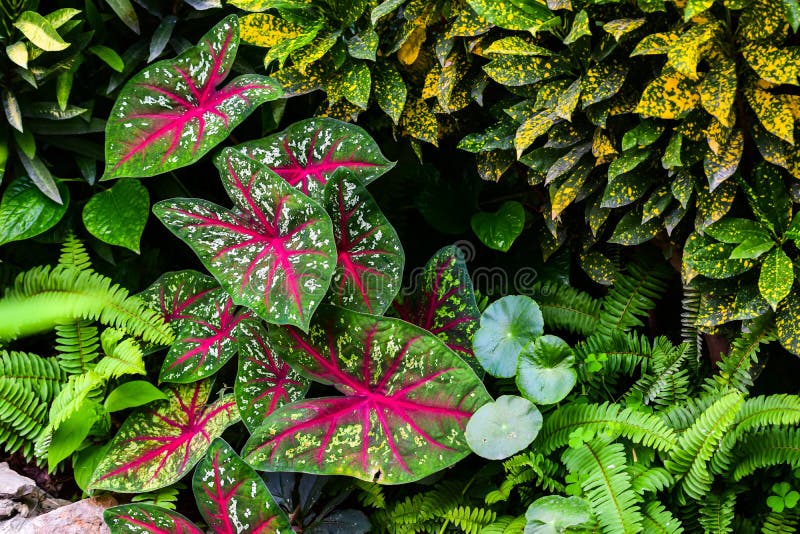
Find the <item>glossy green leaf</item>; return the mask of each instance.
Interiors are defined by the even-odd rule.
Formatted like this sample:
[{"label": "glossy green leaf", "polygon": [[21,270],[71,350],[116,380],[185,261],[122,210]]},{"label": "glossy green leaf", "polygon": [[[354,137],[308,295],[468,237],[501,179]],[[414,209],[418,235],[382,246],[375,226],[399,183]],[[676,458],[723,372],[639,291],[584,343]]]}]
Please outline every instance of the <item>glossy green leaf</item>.
[{"label": "glossy green leaf", "polygon": [[510,395],[503,395],[493,402],[486,403],[474,413],[467,424],[465,433],[467,442],[472,451],[484,458],[492,460],[501,460],[509,457],[524,449],[533,442],[542,426],[543,419],[542,415],[535,405],[528,400],[521,397]]},{"label": "glossy green leaf", "polygon": [[505,378],[512,377],[516,374],[518,358],[524,347],[529,343],[542,335],[544,324],[542,314],[536,302],[527,296],[511,295],[502,298],[494,302],[484,311],[480,321],[480,326],[474,337],[473,346],[476,357],[486,371],[493,376]]},{"label": "glossy green leaf", "polygon": [[124,247],[139,254],[140,239],[149,215],[150,206],[148,190],[137,180],[133,179],[122,179],[111,188],[94,195],[85,205],[82,214],[84,224],[89,232],[103,242]]},{"label": "glossy green leaf", "polygon": [[661,229],[662,224],[659,218],[653,218],[643,223],[642,209],[639,207],[630,211],[624,215],[615,228],[608,242],[630,246],[643,243],[655,237]]},{"label": "glossy green leaf", "polygon": [[764,237],[754,237],[748,238],[741,242],[730,252],[730,259],[754,259],[759,257],[766,252],[772,249],[775,245],[774,241],[768,236]]},{"label": "glossy green leaf", "polygon": [[773,309],[776,309],[778,305],[791,291],[794,281],[794,270],[792,261],[781,248],[776,248],[766,256],[762,264],[758,284],[759,289],[761,293]]},{"label": "glossy green leaf", "polygon": [[134,33],[139,34],[140,32],[140,26],[138,17],[130,1],[131,0],[106,0],[106,2],[117,15]]},{"label": "glossy green leaf", "polygon": [[704,170],[709,182],[709,188],[711,192],[723,182],[732,176],[737,169],[743,153],[744,147],[744,140],[741,130],[736,129],[725,144],[717,154],[712,151],[707,152],[704,162]]},{"label": "glossy green leaf", "polygon": [[158,58],[163,52],[170,40],[175,26],[177,22],[177,17],[170,15],[163,18],[159,25],[153,33],[150,43],[148,62],[149,63]]},{"label": "glossy green leaf", "polygon": [[33,44],[42,50],[54,52],[63,50],[71,45],[64,41],[52,24],[44,17],[38,13],[33,11],[23,11],[13,24]]},{"label": "glossy green leaf", "polygon": [[520,86],[532,84],[568,73],[568,66],[562,59],[546,57],[508,56],[499,57],[484,65],[483,69],[490,78],[501,84],[509,86]]},{"label": "glossy green leaf", "polygon": [[6,54],[14,63],[24,69],[28,69],[28,59],[29,57],[27,48],[22,41],[18,41],[5,47]]},{"label": "glossy green leaf", "polygon": [[471,217],[471,227],[482,243],[490,248],[506,252],[523,231],[525,220],[525,210],[519,202],[513,201],[505,201],[496,212],[478,212]]},{"label": "glossy green leaf", "polygon": [[166,394],[147,381],[142,380],[126,382],[117,387],[108,394],[104,403],[105,409],[109,412],[114,412],[129,408],[138,407],[159,400],[164,400],[168,398]]},{"label": "glossy green leaf", "polygon": [[474,11],[483,18],[499,27],[511,30],[535,30],[546,21],[554,17],[553,13],[542,4],[523,0],[510,0],[503,2],[497,2],[493,0],[467,0]]},{"label": "glossy green leaf", "polygon": [[376,54],[379,43],[379,36],[374,29],[370,28],[357,34],[347,41],[348,51],[349,55],[355,58],[376,61]]},{"label": "glossy green leaf", "polygon": [[81,409],[60,423],[50,439],[47,452],[48,470],[55,470],[56,466],[75,452],[81,445],[91,430],[94,424],[101,416],[102,409],[97,403],[89,401],[82,404]]},{"label": "glossy green leaf", "polygon": [[735,245],[731,244],[715,242],[703,236],[692,234],[687,240],[683,255],[683,261],[685,265],[700,274],[713,279],[724,279],[743,273],[754,266],[754,262],[749,259],[729,259]]},{"label": "glossy green leaf", "polygon": [[376,103],[392,120],[397,125],[401,117],[402,112],[406,102],[407,94],[406,84],[397,69],[392,65],[388,63],[381,63],[373,70],[374,80],[373,86]]},{"label": "glossy green leaf", "polygon": [[766,228],[758,222],[748,219],[732,217],[727,217],[709,226],[705,229],[705,233],[717,240],[726,243],[738,244],[750,239],[759,239],[763,241],[772,240]]},{"label": "glossy green leaf", "polygon": [[554,55],[552,51],[537,45],[533,43],[531,39],[526,38],[519,35],[513,35],[496,40],[482,51],[484,55],[509,55],[532,56],[547,56]]},{"label": "glossy green leaf", "polygon": [[565,341],[558,337],[551,335],[543,335],[526,346],[520,354],[516,377],[516,385],[524,397],[538,405],[554,404],[564,399],[574,387],[577,381],[577,373],[574,367],[574,358],[573,351]]},{"label": "glossy green leaf", "polygon": [[630,18],[624,19],[616,19],[603,24],[603,29],[614,37],[616,41],[620,41],[623,37],[639,28],[645,24],[646,20],[645,18],[638,18],[634,19]]},{"label": "glossy green leaf", "polygon": [[797,0],[780,0],[785,14],[786,19],[789,23],[793,31],[796,32],[800,29],[800,2]]},{"label": "glossy green leaf", "polygon": [[61,205],[46,197],[27,177],[20,177],[7,186],[0,201],[0,245],[10,242],[27,239],[40,234],[53,227],[65,215],[69,202],[69,194],[66,187],[59,183],[61,195],[64,201]]},{"label": "glossy green leaf", "polygon": [[623,135],[621,149],[626,151],[632,148],[643,148],[650,145],[660,138],[665,129],[665,126],[654,120],[644,120],[635,127],[627,132]]}]

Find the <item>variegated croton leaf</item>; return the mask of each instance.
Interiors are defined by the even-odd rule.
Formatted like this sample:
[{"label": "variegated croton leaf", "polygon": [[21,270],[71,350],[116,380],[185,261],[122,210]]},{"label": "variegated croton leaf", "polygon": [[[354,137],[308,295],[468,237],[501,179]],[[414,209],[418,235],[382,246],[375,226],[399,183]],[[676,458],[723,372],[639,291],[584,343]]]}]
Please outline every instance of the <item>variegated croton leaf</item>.
[{"label": "variegated croton leaf", "polygon": [[260,104],[277,98],[282,94],[279,84],[271,78],[249,74],[237,77],[224,87],[219,87],[227,76],[234,61],[239,42],[239,23],[234,15],[224,19],[204,36],[197,46],[188,49],[175,59],[154,63],[132,78],[122,90],[108,120],[106,131],[106,179],[128,176],[151,176],[187,165],[197,160],[221,141]]},{"label": "variegated croton leaf", "polygon": [[111,442],[105,456],[96,467],[90,489],[102,489],[125,493],[150,491],[170,485],[180,479],[198,462],[214,439],[220,436],[227,427],[238,420],[238,412],[233,395],[227,395],[207,405],[212,384],[212,380],[203,380],[191,384],[170,386],[165,391],[169,399],[154,403],[130,416],[123,424]]},{"label": "variegated croton leaf", "polygon": [[127,504],[106,509],[103,514],[104,521],[112,534],[203,534],[203,531],[187,518],[181,514],[161,507],[149,504]]},{"label": "variegated croton leaf", "polygon": [[246,461],[258,469],[350,475],[365,480],[394,484],[418,480],[455,463],[470,453],[463,432],[470,415],[491,399],[478,376],[438,339],[421,329],[400,320],[363,314],[326,304],[317,312],[309,335],[292,326],[270,329],[270,339],[278,352],[300,372],[322,383],[334,385],[344,396],[319,398],[292,403],[278,409],[252,434],[243,451]]},{"label": "variegated croton leaf", "polygon": [[339,260],[332,281],[331,299],[338,305],[356,311],[381,315],[391,304],[401,284],[404,261],[404,254],[400,240],[396,232],[379,208],[373,198],[349,170],[341,169],[326,184],[324,199],[325,207],[333,222]]},{"label": "variegated croton leaf", "polygon": [[417,325],[435,334],[466,361],[479,373],[483,372],[472,350],[472,338],[478,327],[480,313],[475,300],[472,283],[462,254],[456,246],[449,246],[441,249],[428,261],[420,278],[413,282],[418,286],[413,294],[399,298],[393,305],[394,310],[400,318]]},{"label": "variegated croton leaf", "polygon": [[269,534],[292,533],[288,518],[275,502],[266,485],[253,468],[246,464],[231,448],[224,440],[218,438],[211,446],[206,456],[200,461],[193,476],[192,487],[200,511],[209,526],[218,534],[237,534],[243,532]]},{"label": "variegated croton leaf", "polygon": [[154,206],[153,211],[165,225],[192,248],[236,303],[250,308],[265,320],[272,323],[297,325],[306,330],[313,313],[327,291],[336,263],[335,243],[330,218],[321,206],[296,190],[268,169],[232,149],[225,149],[215,160],[227,191],[235,205],[233,212],[205,200],[177,199],[162,201]]},{"label": "variegated croton leaf", "polygon": [[321,200],[325,185],[335,171],[343,167],[353,171],[364,185],[391,169],[395,165],[384,157],[372,138],[360,127],[329,118],[315,118],[294,123],[282,132],[254,141],[239,145],[235,148],[271,169],[291,184],[313,198]]},{"label": "variegated croton leaf", "polygon": [[267,336],[266,329],[255,320],[250,320],[240,323],[238,372],[234,390],[236,400],[243,421],[249,430],[253,431],[277,408],[287,403],[299,400],[305,395],[309,384],[308,380],[300,375],[278,356]]},{"label": "variegated croton leaf", "polygon": [[213,375],[236,353],[237,347],[234,333],[237,325],[250,314],[246,311],[238,312],[231,298],[221,290],[214,279],[191,270],[165,274],[150,287],[139,295],[153,308],[158,310],[167,322],[172,324],[178,331],[177,341],[171,345],[162,365],[159,380],[165,382],[189,383]]}]

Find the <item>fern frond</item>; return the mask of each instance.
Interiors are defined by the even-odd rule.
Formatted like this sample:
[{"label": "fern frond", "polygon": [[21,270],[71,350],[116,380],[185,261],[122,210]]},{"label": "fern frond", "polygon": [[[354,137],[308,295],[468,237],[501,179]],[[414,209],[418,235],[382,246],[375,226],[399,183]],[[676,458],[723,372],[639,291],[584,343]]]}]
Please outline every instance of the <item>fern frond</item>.
[{"label": "fern frond", "polygon": [[783,464],[787,464],[794,468],[800,467],[800,429],[794,428],[789,429],[777,428],[772,428],[752,433],[738,443],[737,448],[737,461],[732,474],[736,482],[762,468]]},{"label": "fern frond", "polygon": [[682,366],[689,356],[689,346],[684,343],[674,347],[667,337],[656,337],[653,343],[652,356],[650,368],[633,386],[632,390],[637,392],[645,405],[653,403],[669,406],[674,404],[687,397],[689,386],[689,381],[685,371]]},{"label": "fern frond", "polygon": [[697,324],[697,320],[700,311],[701,297],[700,291],[696,288],[684,285],[683,290],[681,321],[681,341],[687,344],[688,353],[687,357],[696,361],[700,359],[702,352],[702,334]]},{"label": "fern frond", "polygon": [[62,246],[58,264],[62,266],[74,268],[83,271],[87,271],[92,269],[92,265],[90,257],[86,249],[85,245],[70,232]]},{"label": "fern frond", "polygon": [[671,428],[677,432],[683,431],[691,426],[703,411],[707,409],[711,404],[722,396],[723,392],[714,390],[716,391],[708,391],[695,398],[688,398],[683,404],[671,406],[658,413],[659,417]]},{"label": "fern frond", "polygon": [[666,281],[670,273],[664,265],[656,264],[649,264],[647,268],[631,263],[627,272],[618,274],[614,284],[602,301],[597,330],[598,334],[609,335],[616,331],[624,331],[645,325],[640,318],[648,315],[649,311],[656,307],[656,302],[667,289]]},{"label": "fern frond", "polygon": [[732,424],[743,401],[743,397],[740,391],[732,391],[716,401],[698,417],[694,424],[681,434],[677,444],[670,452],[669,458],[663,464],[671,473],[679,478],[679,488],[692,499],[701,500],[710,490],[713,478],[708,468],[708,463],[724,434]]},{"label": "fern frond", "polygon": [[607,387],[612,386],[616,383],[616,375],[632,376],[640,366],[643,373],[649,368],[653,350],[649,341],[645,335],[617,331],[607,335],[596,334],[575,345],[574,350],[577,361],[581,363],[585,362],[589,355],[594,355],[596,360],[601,359],[602,369],[589,373],[584,365],[578,366],[579,380],[590,385],[587,391],[599,393],[605,389],[601,386]]},{"label": "fern frond", "polygon": [[562,460],[570,472],[582,476],[581,486],[604,532],[624,534],[641,532],[642,516],[638,497],[631,488],[630,479],[626,469],[626,457],[624,447],[621,443],[607,443],[599,439],[579,447],[567,449],[562,456]]},{"label": "fern frond", "polygon": [[729,490],[720,494],[716,493],[711,493],[707,494],[701,503],[699,510],[700,514],[698,519],[700,524],[704,529],[706,533],[713,534],[724,534],[733,532],[734,512],[736,500],[736,493]]},{"label": "fern frond", "polygon": [[33,391],[45,403],[50,401],[60,390],[63,384],[67,382],[68,378],[65,372],[59,367],[57,361],[51,358],[44,358],[32,353],[0,351],[0,379],[19,383],[26,391]]},{"label": "fern frond", "polygon": [[485,527],[494,522],[496,518],[496,514],[494,511],[482,508],[474,508],[467,506],[460,506],[449,510],[443,515],[444,519],[450,522],[467,534],[477,534],[482,531]]},{"label": "fern frond", "polygon": [[58,352],[57,360],[62,369],[70,374],[80,374],[92,369],[94,365],[94,361],[98,356],[99,341],[98,330],[90,321],[79,320],[66,324],[56,326],[56,343],[55,348]]},{"label": "fern frond", "polygon": [[155,311],[148,309],[140,299],[129,296],[128,291],[115,284],[108,278],[96,273],[63,266],[53,267],[45,266],[32,269],[20,275],[13,286],[0,301],[0,341],[15,339],[21,335],[32,334],[48,330],[59,324],[67,323],[78,319],[97,320],[104,324],[116,327],[148,342],[161,345],[168,345],[175,339],[171,329]]},{"label": "fern frond", "polygon": [[486,494],[485,501],[489,505],[508,500],[513,490],[519,486],[533,484],[547,491],[560,493],[564,491],[564,485],[555,477],[559,471],[559,465],[540,453],[524,452],[510,458],[503,463],[506,473],[506,477],[499,488]]},{"label": "fern frond", "polygon": [[117,378],[127,374],[146,374],[142,350],[135,340],[128,338],[123,338],[125,332],[112,328],[108,328],[101,334],[101,342],[105,355],[97,364],[94,371],[105,379]]},{"label": "fern frond", "polygon": [[354,486],[360,490],[357,494],[357,498],[361,504],[367,507],[378,509],[386,509],[386,499],[382,485],[376,483],[360,480],[354,480]]},{"label": "fern frond", "polygon": [[786,508],[781,512],[771,511],[765,520],[761,530],[762,534],[795,534],[800,531],[800,511],[796,508],[792,509]]},{"label": "fern frond", "polygon": [[724,355],[718,364],[719,373],[713,377],[708,379],[705,385],[706,389],[713,388],[735,388],[746,393],[753,384],[751,369],[758,361],[758,354],[762,345],[776,339],[772,322],[769,317],[764,317],[747,323],[748,331],[742,334],[733,341],[728,355]]},{"label": "fern frond", "polygon": [[96,396],[100,387],[104,385],[105,381],[103,377],[94,371],[90,371],[80,375],[72,375],[69,380],[55,398],[52,403],[49,414],[49,426],[55,429],[65,420],[79,409],[85,400]]},{"label": "fern frond", "polygon": [[596,330],[599,315],[600,301],[593,298],[589,294],[567,285],[556,282],[537,282],[532,289],[533,295],[542,312],[547,329],[561,330],[582,336],[589,336]]},{"label": "fern frond", "polygon": [[639,464],[633,464],[629,470],[631,477],[631,484],[634,491],[638,494],[649,492],[657,493],[673,486],[675,482],[675,478],[666,469],[659,467],[652,467],[650,468],[640,467]]},{"label": "fern frond", "polygon": [[685,531],[680,521],[673,516],[662,504],[656,501],[650,501],[643,506],[642,511],[643,522],[642,523],[643,528],[642,531],[651,534],[679,534]]},{"label": "fern frond", "polygon": [[20,437],[34,441],[45,425],[47,406],[36,394],[33,390],[25,387],[20,381],[0,377],[0,421],[15,431]]},{"label": "fern frond", "polygon": [[570,435],[575,430],[579,428],[587,429],[599,434],[611,431],[642,445],[664,451],[670,450],[678,441],[675,434],[658,416],[625,408],[617,404],[604,403],[602,404],[571,404],[560,408],[545,418],[544,423],[533,445],[535,449],[545,454],[549,453],[568,444]]},{"label": "fern frond", "polygon": [[516,517],[510,516],[502,516],[497,518],[495,522],[485,527],[481,532],[481,534],[522,534],[527,521],[524,515]]}]

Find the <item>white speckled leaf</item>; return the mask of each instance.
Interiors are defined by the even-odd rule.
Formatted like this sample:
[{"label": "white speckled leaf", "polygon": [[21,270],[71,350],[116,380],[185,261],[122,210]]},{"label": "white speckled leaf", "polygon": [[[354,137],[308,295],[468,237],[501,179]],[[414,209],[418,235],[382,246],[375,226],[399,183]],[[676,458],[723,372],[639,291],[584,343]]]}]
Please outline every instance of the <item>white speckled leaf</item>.
[{"label": "white speckled leaf", "polygon": [[236,303],[250,308],[267,322],[294,325],[306,329],[313,313],[327,291],[336,263],[335,243],[330,219],[321,206],[290,186],[271,171],[233,149],[225,149],[215,160],[229,195],[236,207],[231,211],[204,200],[175,199],[158,202],[152,210],[166,226],[191,247]]},{"label": "white speckled leaf", "polygon": [[362,314],[332,306],[323,306],[318,312],[308,335],[291,326],[270,329],[270,339],[281,355],[303,374],[322,383],[334,385],[344,396],[319,398],[292,403],[277,410],[255,431],[245,446],[242,456],[257,469],[310,472],[322,474],[342,474],[386,484],[397,484],[418,480],[455,463],[470,453],[463,432],[471,414],[491,399],[478,376],[436,337],[415,326],[399,320]]},{"label": "white speckled leaf", "polygon": [[137,177],[152,176],[191,164],[228,136],[232,129],[248,116],[256,107],[281,95],[280,85],[271,78],[248,74],[237,77],[224,87],[219,87],[228,75],[235,58],[239,40],[239,24],[236,16],[228,16],[208,32],[195,47],[190,48],[173,60],[160,61],[149,66],[131,79],[121,91],[108,120],[106,131],[106,170],[104,179],[132,176]]},{"label": "white speckled leaf", "polygon": [[218,439],[213,442],[206,455],[197,466],[192,481],[192,488],[200,511],[209,527],[215,532],[221,534],[255,533],[264,534],[286,534],[293,533],[288,518],[275,502],[266,485],[253,468],[246,464],[224,440]]},{"label": "white speckled leaf", "polygon": [[204,534],[197,526],[181,514],[158,506],[147,504],[127,504],[106,509],[103,514],[104,521],[112,534],[163,534],[167,533],[186,534]]},{"label": "white speckled leaf", "polygon": [[379,208],[372,197],[351,171],[342,169],[331,178],[325,188],[325,207],[333,222],[338,255],[338,263],[332,280],[330,298],[338,305],[356,311],[381,315],[391,304],[401,285],[404,260],[402,245],[396,232]]},{"label": "white speckled leaf", "polygon": [[317,118],[296,122],[281,132],[262,139],[239,145],[235,148],[271,169],[291,184],[313,198],[322,199],[325,184],[336,170],[343,167],[352,170],[363,184],[367,184],[392,168],[394,164],[385,158],[372,138],[360,127],[330,118]]},{"label": "white speckled leaf", "polygon": [[254,320],[247,320],[240,325],[238,334],[239,346],[238,372],[234,388],[235,397],[243,421],[251,432],[261,425],[268,415],[284,404],[302,399],[308,389],[309,381],[300,375],[278,356],[271,343],[264,327]]}]

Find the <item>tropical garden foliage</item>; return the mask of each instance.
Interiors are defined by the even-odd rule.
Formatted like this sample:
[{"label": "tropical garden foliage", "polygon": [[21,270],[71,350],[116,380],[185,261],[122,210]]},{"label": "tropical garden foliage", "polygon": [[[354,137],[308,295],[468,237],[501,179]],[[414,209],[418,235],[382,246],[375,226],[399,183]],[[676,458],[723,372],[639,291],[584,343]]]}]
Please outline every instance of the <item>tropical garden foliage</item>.
[{"label": "tropical garden foliage", "polygon": [[800,4],[795,0],[642,0],[637,2],[548,0],[228,0],[98,0],[45,2],[13,0],[0,5],[0,93],[4,113],[0,128],[0,438],[4,461],[39,473],[69,499],[111,491],[121,504],[104,512],[111,533],[177,532],[460,532],[473,533],[796,532],[800,523],[800,404],[795,377],[800,372],[799,163],[794,137],[800,113]]}]

